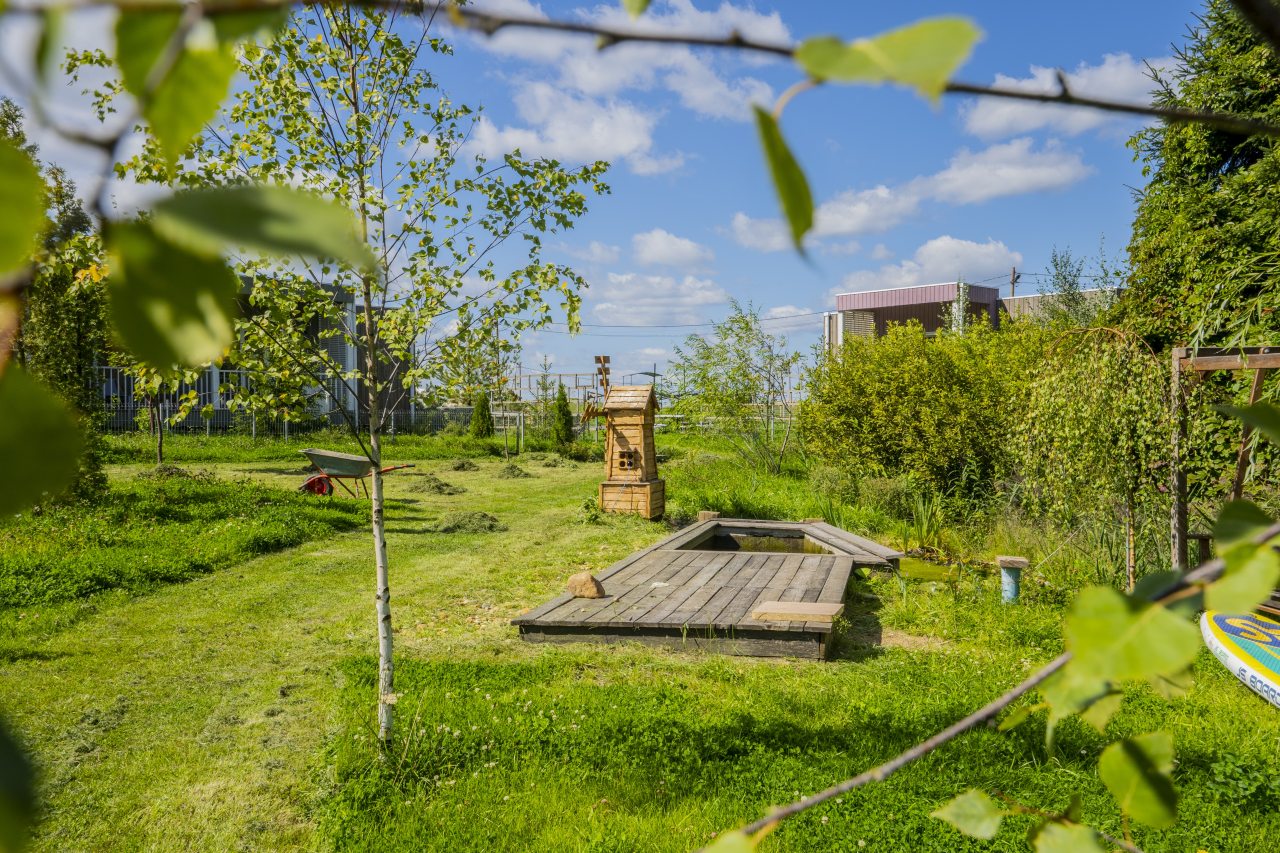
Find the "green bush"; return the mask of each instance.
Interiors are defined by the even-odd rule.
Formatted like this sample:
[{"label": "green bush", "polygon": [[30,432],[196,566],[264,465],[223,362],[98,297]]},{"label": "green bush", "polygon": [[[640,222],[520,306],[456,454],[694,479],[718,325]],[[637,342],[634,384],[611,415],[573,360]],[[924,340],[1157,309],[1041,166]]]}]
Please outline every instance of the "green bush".
[{"label": "green bush", "polygon": [[1029,392],[1032,366],[1040,360],[1046,333],[1034,326],[1011,325],[999,332],[978,324],[961,335],[942,333],[930,339],[918,324],[892,327],[882,338],[851,338],[839,353],[822,359],[809,375],[809,396],[799,409],[799,425],[807,448],[826,463],[851,468],[865,475],[907,475],[925,489],[942,493],[989,494],[1012,470],[1007,450],[1011,435]]},{"label": "green bush", "polygon": [[492,437],[495,432],[495,428],[488,396],[482,391],[477,394],[473,404],[473,410],[469,433],[474,438],[482,439]]},{"label": "green bush", "polygon": [[555,398],[552,423],[552,438],[557,445],[564,446],[573,442],[575,438],[573,416],[564,384],[560,384]]}]

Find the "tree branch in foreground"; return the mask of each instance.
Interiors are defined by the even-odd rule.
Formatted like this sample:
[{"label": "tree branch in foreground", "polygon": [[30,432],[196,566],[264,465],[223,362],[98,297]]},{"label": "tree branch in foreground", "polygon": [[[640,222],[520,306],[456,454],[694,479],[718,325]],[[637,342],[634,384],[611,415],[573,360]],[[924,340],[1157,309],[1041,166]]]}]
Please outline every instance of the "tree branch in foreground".
[{"label": "tree branch in foreground", "polygon": [[[600,50],[624,43],[652,43],[739,50],[794,60],[795,46],[753,40],[734,30],[722,37],[687,33],[634,30],[577,21],[510,15],[443,2],[417,4],[406,0],[351,0],[350,5],[434,15],[443,10],[454,25],[492,36],[506,27],[596,36]],[[1238,134],[1280,137],[1280,125],[1225,113],[1168,108],[1077,95],[1068,88],[1064,74],[1058,73],[1059,91],[1048,92],[957,82],[947,84],[944,93],[1010,99],[1079,107],[1161,119],[1169,122],[1199,124]],[[1280,9],[1267,0],[1233,0],[1233,5],[1274,46],[1280,43]],[[107,7],[134,12],[171,12],[175,4],[150,0],[72,0],[60,7],[63,11]],[[206,17],[291,6],[293,0],[215,0],[204,4],[193,4]],[[41,14],[51,4],[39,2],[9,4],[6,11],[15,14]],[[298,0],[298,5],[318,5],[329,0]]]}]

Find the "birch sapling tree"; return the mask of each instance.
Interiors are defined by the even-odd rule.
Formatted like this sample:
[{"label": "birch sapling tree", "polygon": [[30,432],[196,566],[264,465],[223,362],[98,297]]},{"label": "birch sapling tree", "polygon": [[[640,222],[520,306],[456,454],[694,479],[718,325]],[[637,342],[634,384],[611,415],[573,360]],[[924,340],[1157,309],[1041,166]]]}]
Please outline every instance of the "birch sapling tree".
[{"label": "birch sapling tree", "polygon": [[[383,743],[391,737],[395,696],[388,550],[386,541],[382,438],[391,414],[407,397],[454,391],[475,353],[514,345],[520,333],[563,314],[575,329],[583,279],[569,267],[542,261],[542,235],[570,228],[586,210],[587,194],[608,192],[603,161],[571,169],[548,159],[524,159],[517,151],[492,162],[467,147],[475,112],[448,99],[430,67],[452,53],[448,43],[432,34],[435,13],[314,5],[297,9],[287,26],[265,45],[245,44],[238,55],[245,84],[177,165],[174,179],[180,186],[206,188],[246,184],[292,186],[336,200],[356,214],[358,233],[377,261],[372,268],[329,259],[238,257],[237,270],[248,284],[249,312],[239,322],[230,361],[251,375],[248,384],[225,389],[233,405],[256,411],[294,413],[324,397],[333,417],[345,420],[373,467],[370,492],[379,664],[378,732]],[[152,142],[124,168],[145,179],[167,180],[160,149]]]}]

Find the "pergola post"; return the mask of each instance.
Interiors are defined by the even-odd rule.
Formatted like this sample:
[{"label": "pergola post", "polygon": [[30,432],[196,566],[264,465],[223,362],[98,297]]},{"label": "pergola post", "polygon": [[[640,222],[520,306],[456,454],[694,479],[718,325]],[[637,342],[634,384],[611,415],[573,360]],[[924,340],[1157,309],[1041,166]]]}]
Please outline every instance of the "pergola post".
[{"label": "pergola post", "polygon": [[1183,573],[1189,570],[1189,552],[1187,536],[1187,480],[1182,458],[1188,440],[1186,410],[1181,360],[1188,356],[1188,348],[1175,347],[1172,352],[1171,387],[1170,400],[1172,421],[1170,486],[1171,494],[1171,559],[1173,572]]}]

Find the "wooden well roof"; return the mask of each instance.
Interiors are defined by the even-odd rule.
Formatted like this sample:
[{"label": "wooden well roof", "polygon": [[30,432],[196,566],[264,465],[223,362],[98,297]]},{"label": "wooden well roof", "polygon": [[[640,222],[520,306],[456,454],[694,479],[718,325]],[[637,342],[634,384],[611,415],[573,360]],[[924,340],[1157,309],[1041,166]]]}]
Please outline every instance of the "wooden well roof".
[{"label": "wooden well roof", "polygon": [[610,386],[605,395],[602,407],[604,411],[643,410],[651,405],[656,410],[658,406],[652,385],[639,385],[635,386]]}]

